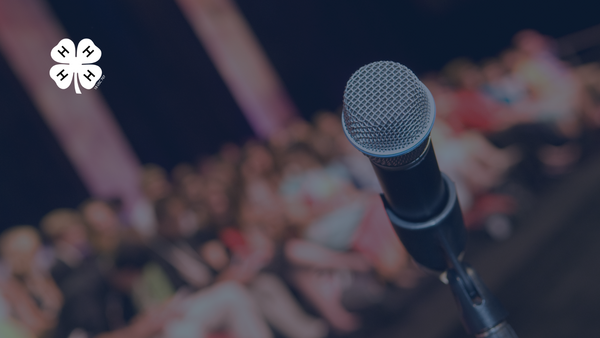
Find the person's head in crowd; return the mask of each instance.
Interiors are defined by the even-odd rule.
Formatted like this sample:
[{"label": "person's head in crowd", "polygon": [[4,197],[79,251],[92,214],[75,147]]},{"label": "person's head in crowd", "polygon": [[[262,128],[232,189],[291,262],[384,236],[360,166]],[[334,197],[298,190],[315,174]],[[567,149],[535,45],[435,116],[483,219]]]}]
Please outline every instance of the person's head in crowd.
[{"label": "person's head in crowd", "polygon": [[233,195],[230,193],[229,186],[217,180],[208,180],[206,183],[206,206],[208,210],[210,221],[214,226],[227,226],[232,225],[236,220],[237,215],[234,214],[235,206],[237,205]]},{"label": "person's head in crowd", "polygon": [[204,201],[205,195],[205,181],[202,176],[196,173],[191,173],[184,176],[181,180],[181,185],[179,191],[182,196],[191,204],[195,205]]},{"label": "person's head in crowd", "polygon": [[142,191],[146,197],[149,201],[154,203],[160,199],[166,197],[170,193],[171,189],[171,185],[168,180],[166,172],[163,168],[154,164],[148,164],[143,167],[142,171],[141,180],[141,185]]},{"label": "person's head in crowd", "polygon": [[514,45],[522,52],[526,54],[527,56],[532,57],[538,56],[547,53],[551,52],[551,41],[548,37],[544,36],[538,32],[533,30],[523,30],[518,33],[514,36],[513,41]]},{"label": "person's head in crowd", "polygon": [[294,175],[301,174],[309,170],[321,168],[322,164],[321,160],[316,152],[308,145],[304,143],[296,143],[289,148],[285,157],[283,171],[285,175]]},{"label": "person's head in crowd", "polygon": [[237,181],[238,170],[237,166],[223,160],[216,156],[210,156],[202,160],[200,164],[200,174],[205,177],[207,181],[217,181],[222,184],[228,187],[232,187],[236,185]]},{"label": "person's head in crowd", "polygon": [[590,63],[577,67],[575,70],[576,75],[583,86],[588,87],[588,88],[597,92],[600,92],[600,63]]},{"label": "person's head in crowd", "polygon": [[281,128],[277,130],[270,136],[268,141],[269,147],[273,152],[277,161],[282,156],[289,147],[293,141],[287,127],[285,128]]},{"label": "person's head in crowd", "polygon": [[302,142],[303,143],[309,142],[313,132],[313,128],[310,123],[303,119],[296,119],[289,125],[288,129],[288,133],[290,134],[292,142],[298,143]]},{"label": "person's head in crowd", "polygon": [[148,250],[142,245],[130,243],[121,243],[116,250],[116,255],[113,266],[109,274],[109,281],[112,286],[119,291],[126,294],[130,293],[136,284],[142,276],[142,272],[145,266],[150,260],[150,256]]},{"label": "person's head in crowd", "polygon": [[329,135],[334,137],[344,132],[341,123],[341,118],[339,115],[329,111],[320,111],[315,114],[313,119],[315,127],[319,132]]},{"label": "person's head in crowd", "polygon": [[55,247],[60,251],[63,247],[74,248],[82,253],[88,250],[89,244],[88,234],[85,227],[83,220],[79,212],[75,210],[66,208],[60,208],[52,211],[43,217],[40,223],[40,227],[45,236],[47,236]]},{"label": "person's head in crowd", "polygon": [[494,83],[502,79],[505,74],[506,74],[506,70],[498,59],[487,59],[482,62],[482,71],[484,78],[487,83]]},{"label": "person's head in crowd", "polygon": [[459,89],[472,90],[478,89],[482,85],[483,81],[481,72],[477,66],[469,60],[464,58],[459,58],[454,60],[453,60],[446,65],[442,71],[442,73],[452,86]]},{"label": "person's head in crowd", "polygon": [[229,264],[229,255],[227,249],[221,241],[216,238],[216,236],[211,236],[215,238],[203,238],[201,248],[200,246],[199,252],[202,258],[213,270],[218,271],[224,270]]},{"label": "person's head in crowd", "polygon": [[206,178],[195,172],[186,175],[183,178],[177,194],[183,198],[193,213],[196,223],[196,227],[199,229],[207,228],[210,224],[209,213],[206,204],[207,193],[206,192]]},{"label": "person's head in crowd", "polygon": [[[55,325],[55,320],[63,304],[63,296],[48,272],[48,267],[43,261],[44,256],[39,255],[42,249],[41,236],[36,228],[26,225],[11,227],[3,232],[0,238],[0,254],[3,265],[2,283],[0,283],[0,296],[6,296],[6,300],[10,309],[10,321],[28,331],[27,337],[46,337],[50,335],[52,329]],[[6,326],[0,325],[0,337],[4,338],[6,333]]]},{"label": "person's head in crowd", "polygon": [[242,157],[242,152],[239,146],[233,143],[229,142],[222,145],[219,151],[219,156],[221,160],[226,162],[232,165],[238,165]]},{"label": "person's head in crowd", "polygon": [[120,224],[118,216],[112,206],[103,200],[91,199],[82,203],[80,209],[84,220],[90,228],[93,235],[109,235],[118,234],[120,228]]},{"label": "person's head in crowd", "polygon": [[205,189],[203,177],[188,163],[181,163],[175,167],[171,173],[172,178],[176,188],[175,193],[180,196],[195,210],[200,208],[202,203],[204,203],[204,191]]},{"label": "person's head in crowd", "polygon": [[24,276],[29,274],[36,269],[36,256],[41,247],[41,239],[39,233],[33,226],[21,225],[10,228],[0,235],[0,254],[4,263],[10,270],[13,275],[18,276]]},{"label": "person's head in crowd", "polygon": [[170,195],[156,202],[155,207],[155,211],[158,224],[158,234],[165,238],[173,240],[183,238],[192,234],[197,230],[194,217],[185,200],[181,197],[177,195]]},{"label": "person's head in crowd", "polygon": [[341,135],[343,135],[343,130],[341,124],[341,118],[338,116],[328,111],[320,111],[315,114],[313,120],[315,127],[315,131],[310,139],[311,145],[321,158],[328,162],[336,158],[342,154],[336,146],[335,140]]},{"label": "person's head in crowd", "polygon": [[585,128],[596,129],[600,126],[600,63],[590,63],[585,65],[580,66],[575,70],[575,74],[581,86],[581,117],[580,117]]},{"label": "person's head in crowd", "polygon": [[175,192],[185,199],[188,204],[195,205],[203,202],[204,192],[205,188],[204,185],[204,181],[201,175],[197,173],[193,166],[187,163],[183,163],[176,166],[172,171],[171,176],[176,189]]},{"label": "person's head in crowd", "polygon": [[91,242],[94,249],[97,253],[110,253],[115,251],[119,241],[121,227],[118,216],[113,208],[105,201],[95,199],[91,199],[82,203],[80,209],[84,222],[87,227]]},{"label": "person's head in crowd", "polygon": [[454,92],[451,87],[447,85],[447,80],[440,77],[440,75],[434,73],[430,73],[425,75],[422,79],[423,84],[428,88],[435,100],[436,106],[436,118],[446,119],[450,113],[454,108],[455,102]]},{"label": "person's head in crowd", "polygon": [[513,48],[508,49],[503,51],[500,55],[499,59],[503,67],[509,72],[514,72],[516,69],[520,61],[523,57],[523,53],[517,49]]},{"label": "person's head in crowd", "polygon": [[183,181],[187,176],[192,175],[196,172],[194,168],[191,164],[187,163],[180,163],[173,168],[171,172],[171,177],[173,184],[174,185],[176,189],[180,189],[183,183]]},{"label": "person's head in crowd", "polygon": [[206,156],[201,158],[198,162],[198,173],[204,177],[208,177],[216,170],[218,159],[214,156]]},{"label": "person's head in crowd", "polygon": [[249,141],[244,148],[243,159],[241,166],[241,171],[242,177],[246,182],[256,179],[264,179],[275,172],[275,163],[273,155],[269,149],[261,143],[254,141]]},{"label": "person's head in crowd", "polygon": [[278,207],[284,205],[280,195],[276,195],[278,205],[270,207],[258,206],[254,203],[250,202],[248,198],[242,198],[239,203],[238,219],[240,226],[246,233],[258,230],[265,236],[271,240],[278,242],[288,235],[288,224],[283,207]]}]

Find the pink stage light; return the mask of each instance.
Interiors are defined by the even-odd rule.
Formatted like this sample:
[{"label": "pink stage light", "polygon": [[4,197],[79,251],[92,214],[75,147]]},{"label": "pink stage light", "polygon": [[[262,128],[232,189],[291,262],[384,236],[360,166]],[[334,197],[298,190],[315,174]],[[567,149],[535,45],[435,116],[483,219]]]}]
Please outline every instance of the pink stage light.
[{"label": "pink stage light", "polygon": [[49,76],[49,70],[55,63],[50,56],[51,49],[67,35],[59,23],[55,19],[44,0],[0,0],[0,48],[13,71],[21,82],[78,173],[91,195],[102,198],[121,198],[127,211],[139,201],[141,195],[138,188],[140,169],[140,163],[124,136],[102,96],[94,90],[84,90],[81,95],[76,94],[72,86],[62,91]]}]

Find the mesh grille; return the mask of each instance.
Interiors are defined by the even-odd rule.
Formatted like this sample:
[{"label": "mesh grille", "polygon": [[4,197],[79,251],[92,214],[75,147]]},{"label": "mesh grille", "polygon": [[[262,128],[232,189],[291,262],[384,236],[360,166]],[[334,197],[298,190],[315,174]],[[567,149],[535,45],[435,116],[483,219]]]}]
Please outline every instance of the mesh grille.
[{"label": "mesh grille", "polygon": [[398,167],[406,165],[414,161],[423,155],[429,143],[424,141],[417,147],[413,150],[405,154],[399,156],[391,157],[378,157],[367,155],[370,161],[380,166],[387,167]]},{"label": "mesh grille", "polygon": [[410,69],[398,63],[387,61],[380,61],[364,66],[354,73],[348,82],[344,94],[343,115],[344,125],[348,137],[359,147],[375,156],[380,155],[400,154],[412,148],[424,139],[428,134],[434,117],[426,89]]}]

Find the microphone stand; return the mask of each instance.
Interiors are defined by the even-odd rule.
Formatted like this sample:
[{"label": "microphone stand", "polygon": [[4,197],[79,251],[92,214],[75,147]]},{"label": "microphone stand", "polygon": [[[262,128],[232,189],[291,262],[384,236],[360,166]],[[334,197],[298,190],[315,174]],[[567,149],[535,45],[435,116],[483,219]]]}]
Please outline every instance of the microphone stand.
[{"label": "microphone stand", "polygon": [[502,338],[517,338],[516,334],[506,320],[508,313],[485,285],[471,266],[461,260],[466,244],[466,231],[454,184],[446,175],[442,174],[448,196],[446,204],[441,213],[423,222],[410,222],[398,217],[387,201],[384,195],[381,195],[387,214],[397,234],[414,260],[426,268],[436,271],[443,271],[441,280],[450,286],[460,313],[461,320],[467,332],[477,337]]}]

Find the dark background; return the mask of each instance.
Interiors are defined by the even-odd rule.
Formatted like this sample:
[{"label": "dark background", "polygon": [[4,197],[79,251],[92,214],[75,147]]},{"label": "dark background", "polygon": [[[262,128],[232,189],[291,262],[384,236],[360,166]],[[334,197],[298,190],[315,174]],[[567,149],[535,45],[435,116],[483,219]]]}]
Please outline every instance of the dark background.
[{"label": "dark background", "polygon": [[[367,63],[378,60],[393,60],[405,64],[419,74],[439,70],[447,61],[459,56],[467,56],[476,60],[496,55],[510,45],[512,36],[521,29],[532,28],[556,38],[599,24],[598,12],[593,1],[488,1],[466,0],[382,1],[320,1],[238,0],[238,4],[304,117],[309,118],[318,109],[338,109],[345,83],[354,70]],[[103,57],[98,63],[107,77],[99,89],[106,99],[141,162],[159,164],[170,170],[176,164],[185,161],[192,162],[217,150],[220,145],[229,141],[239,143],[252,137],[252,131],[191,28],[174,2],[166,0],[48,0],[50,6],[73,40],[89,37],[103,50]],[[4,58],[0,55],[0,229],[17,224],[37,224],[42,215],[56,207],[74,207],[87,196],[87,191]]]}]

